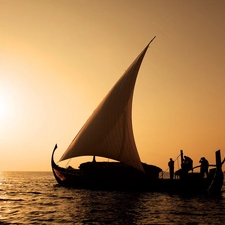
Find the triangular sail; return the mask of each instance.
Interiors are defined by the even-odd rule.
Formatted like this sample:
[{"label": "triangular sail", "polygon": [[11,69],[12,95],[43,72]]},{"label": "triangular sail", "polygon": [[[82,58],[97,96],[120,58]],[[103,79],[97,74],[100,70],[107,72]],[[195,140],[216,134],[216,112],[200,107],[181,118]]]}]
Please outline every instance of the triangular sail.
[{"label": "triangular sail", "polygon": [[132,123],[132,101],[134,88],[139,69],[150,42],[126,71],[102,101],[86,122],[63,155],[60,160],[60,161],[79,156],[92,155],[104,157],[120,161],[140,170],[144,172],[136,146],[133,134]]}]

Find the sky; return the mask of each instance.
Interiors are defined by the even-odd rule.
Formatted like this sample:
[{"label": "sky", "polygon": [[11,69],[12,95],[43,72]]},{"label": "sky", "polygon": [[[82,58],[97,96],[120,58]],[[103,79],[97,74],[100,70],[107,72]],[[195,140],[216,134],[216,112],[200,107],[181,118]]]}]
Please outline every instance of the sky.
[{"label": "sky", "polygon": [[[166,171],[169,158],[177,159],[181,150],[193,159],[194,165],[199,165],[199,159],[205,156],[211,165],[215,163],[215,151],[220,148],[223,160],[225,153],[225,37],[225,1],[221,0],[106,0],[0,0],[0,165],[0,171],[51,171],[50,159],[54,145],[59,144],[55,156],[55,161],[58,161],[86,120],[115,83],[132,62],[154,36],[157,37],[151,44],[141,66],[135,88],[133,103],[133,128],[136,143],[140,157],[143,162],[158,166]],[[85,160],[79,156],[73,163],[77,165]],[[176,161],[174,166],[180,165]]]}]

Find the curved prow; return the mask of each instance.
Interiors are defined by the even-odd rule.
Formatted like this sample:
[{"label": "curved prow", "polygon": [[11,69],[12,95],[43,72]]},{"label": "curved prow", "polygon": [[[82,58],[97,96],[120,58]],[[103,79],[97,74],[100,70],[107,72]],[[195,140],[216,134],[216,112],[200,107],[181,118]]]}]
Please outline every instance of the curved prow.
[{"label": "curved prow", "polygon": [[57,167],[56,163],[54,161],[54,153],[58,146],[56,145],[58,144],[56,144],[53,150],[51,160],[51,164],[52,168],[53,168]]},{"label": "curved prow", "polygon": [[54,162],[54,154],[57,148],[57,144],[56,144],[53,150],[51,160],[52,171],[56,180],[59,184],[61,184],[61,180],[57,174],[56,175],[57,171],[61,168]]}]

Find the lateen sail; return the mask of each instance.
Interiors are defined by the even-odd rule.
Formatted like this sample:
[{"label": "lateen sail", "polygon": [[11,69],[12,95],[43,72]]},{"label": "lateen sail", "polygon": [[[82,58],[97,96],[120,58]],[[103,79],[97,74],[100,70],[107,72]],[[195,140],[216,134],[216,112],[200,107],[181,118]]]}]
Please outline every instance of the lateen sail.
[{"label": "lateen sail", "polygon": [[133,134],[132,123],[132,101],[134,88],[139,69],[149,45],[153,41],[154,37],[150,42],[130,66],[125,72],[91,115],[67,149],[61,158],[60,161],[79,156],[83,156],[92,155],[104,157],[120,161],[140,170],[144,172],[136,146]]}]

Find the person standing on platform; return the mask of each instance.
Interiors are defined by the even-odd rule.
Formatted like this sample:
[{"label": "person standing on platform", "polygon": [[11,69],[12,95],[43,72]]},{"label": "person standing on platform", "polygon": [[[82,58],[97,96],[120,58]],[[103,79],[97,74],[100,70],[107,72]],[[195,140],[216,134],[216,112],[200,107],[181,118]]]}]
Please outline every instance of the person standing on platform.
[{"label": "person standing on platform", "polygon": [[204,158],[206,157],[202,157],[199,162],[201,163],[200,171],[202,178],[204,178],[205,173],[208,178],[208,170],[209,164],[207,159]]},{"label": "person standing on platform", "polygon": [[193,170],[193,161],[190,157],[186,156],[184,156],[184,160],[182,166],[182,167],[186,174],[187,173],[189,172],[187,171]]},{"label": "person standing on platform", "polygon": [[174,173],[174,162],[172,158],[170,158],[170,161],[168,163],[170,174],[170,179],[173,179]]}]

